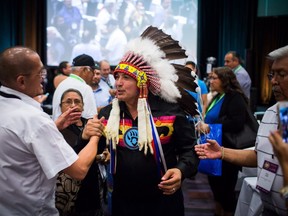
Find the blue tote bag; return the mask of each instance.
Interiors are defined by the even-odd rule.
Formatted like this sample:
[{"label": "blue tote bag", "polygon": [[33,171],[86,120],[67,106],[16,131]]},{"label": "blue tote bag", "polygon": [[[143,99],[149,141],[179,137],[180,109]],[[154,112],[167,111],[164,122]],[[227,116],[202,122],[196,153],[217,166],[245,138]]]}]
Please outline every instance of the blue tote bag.
[{"label": "blue tote bag", "polygon": [[[199,164],[198,167],[198,171],[201,173],[213,176],[221,176],[222,174],[222,160],[220,159],[201,159]],[[222,124],[209,124],[210,130],[211,131],[207,134],[201,134],[200,139],[200,144],[206,143],[206,139],[212,139],[217,141],[220,146],[222,146]]]}]

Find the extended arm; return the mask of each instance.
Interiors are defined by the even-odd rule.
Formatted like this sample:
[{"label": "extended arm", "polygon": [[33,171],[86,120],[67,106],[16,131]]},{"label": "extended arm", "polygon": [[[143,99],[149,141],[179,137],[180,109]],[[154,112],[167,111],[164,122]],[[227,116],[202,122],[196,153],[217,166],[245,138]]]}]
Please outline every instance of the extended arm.
[{"label": "extended arm", "polygon": [[[102,122],[105,118],[101,118],[99,121],[95,116],[94,118],[89,120],[86,126],[87,127],[91,127],[88,131],[93,129],[95,131],[95,135],[90,137],[90,139],[87,145],[80,151],[78,155],[79,157],[72,165],[65,169],[63,171],[67,174],[76,179],[80,180],[84,179],[87,173],[97,154],[98,144],[100,138],[103,132],[104,127],[103,126]],[[89,134],[89,132],[85,133],[82,134]]]},{"label": "extended arm", "polygon": [[215,140],[211,140],[207,139],[207,143],[198,145],[195,146],[195,150],[198,155],[200,159],[221,159],[234,164],[236,165],[248,167],[257,167],[257,155],[256,151],[252,150],[239,150],[221,147]]}]

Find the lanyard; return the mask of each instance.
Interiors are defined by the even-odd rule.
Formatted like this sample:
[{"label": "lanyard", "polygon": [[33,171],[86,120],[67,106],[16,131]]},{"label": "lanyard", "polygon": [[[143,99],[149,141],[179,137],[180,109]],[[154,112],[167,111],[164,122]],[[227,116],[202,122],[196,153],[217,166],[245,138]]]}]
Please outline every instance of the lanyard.
[{"label": "lanyard", "polygon": [[208,108],[206,112],[207,113],[222,99],[225,95],[225,93],[223,94],[218,98],[215,98],[212,102]]},{"label": "lanyard", "polygon": [[69,77],[73,78],[82,82],[85,82],[82,78],[76,75],[72,74],[70,74]]},{"label": "lanyard", "polygon": [[108,76],[108,78],[104,78],[103,76],[102,80],[105,82],[106,82],[107,85],[112,89],[113,89],[113,86],[112,86],[110,81]]},{"label": "lanyard", "polygon": [[11,98],[20,99],[21,101],[21,98],[15,95],[6,93],[1,91],[0,90],[0,95],[6,98]]},{"label": "lanyard", "polygon": [[235,76],[242,67],[240,64],[234,71]]}]

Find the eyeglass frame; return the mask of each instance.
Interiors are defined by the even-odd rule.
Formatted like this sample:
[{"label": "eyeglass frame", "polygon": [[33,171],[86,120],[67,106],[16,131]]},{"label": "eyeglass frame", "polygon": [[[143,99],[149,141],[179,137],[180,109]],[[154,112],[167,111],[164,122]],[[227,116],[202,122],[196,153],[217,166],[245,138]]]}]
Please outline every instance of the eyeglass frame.
[{"label": "eyeglass frame", "polygon": [[281,71],[277,72],[279,71],[270,71],[267,75],[268,80],[272,81],[271,80],[275,77],[273,76],[278,77],[278,79],[282,81],[282,80],[286,79],[285,78],[288,74],[286,71],[282,70]]},{"label": "eyeglass frame", "polygon": [[75,100],[69,99],[65,101],[61,101],[60,105],[65,104],[63,105],[70,106],[73,104],[77,106],[81,106],[79,105],[83,106],[84,105],[83,101],[82,101],[78,99],[73,99]]},{"label": "eyeglass frame", "polygon": [[[38,76],[39,74],[41,78],[44,79],[46,78],[47,74],[47,69],[44,67],[40,69],[37,73]],[[18,75],[27,76],[34,75],[31,73],[27,74],[29,73],[22,73]]]},{"label": "eyeglass frame", "polygon": [[210,76],[209,75],[208,80],[216,80],[220,78],[218,77],[216,77]]}]

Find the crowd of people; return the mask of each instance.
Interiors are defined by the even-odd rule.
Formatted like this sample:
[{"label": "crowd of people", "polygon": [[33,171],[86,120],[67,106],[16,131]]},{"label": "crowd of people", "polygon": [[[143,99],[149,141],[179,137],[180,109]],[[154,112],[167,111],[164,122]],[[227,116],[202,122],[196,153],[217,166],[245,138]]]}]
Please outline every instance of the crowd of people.
[{"label": "crowd of people", "polygon": [[[215,67],[208,75],[208,84],[201,80],[201,74],[195,62],[187,61],[183,66],[169,61],[188,57],[178,42],[171,37],[163,43],[162,38],[169,35],[160,29],[150,26],[141,35],[129,41],[115,69],[111,70],[111,63],[104,59],[97,59],[84,51],[70,61],[59,62],[58,72],[53,81],[54,87],[51,116],[41,109],[41,96],[45,94],[43,87],[46,70],[38,54],[30,48],[17,46],[6,49],[0,55],[0,113],[2,122],[0,128],[1,145],[0,160],[1,167],[0,181],[3,188],[0,198],[1,215],[20,215],[122,216],[147,215],[184,216],[184,203],[181,185],[185,178],[193,178],[198,173],[199,160],[214,159],[222,159],[222,176],[207,176],[215,202],[215,215],[229,216],[234,214],[237,202],[235,187],[241,167],[257,167],[259,178],[267,160],[277,167],[269,189],[259,190],[263,205],[262,216],[287,215],[288,197],[288,186],[287,145],[283,140],[279,131],[278,103],[267,109],[259,127],[254,150],[241,150],[233,148],[233,144],[223,137],[221,146],[214,140],[207,139],[207,143],[199,144],[199,134],[209,134],[209,124],[222,124],[222,133],[236,133],[243,129],[246,117],[246,108],[249,104],[251,81],[238,53],[234,51],[227,51],[223,67]],[[271,63],[271,71],[268,75],[276,101],[288,101],[288,45],[268,54],[268,59]],[[214,92],[211,102],[207,100],[208,89]],[[169,55],[171,45],[173,45],[173,55]],[[58,14],[66,14],[62,8]]]},{"label": "crowd of people", "polygon": [[[186,34],[196,36],[197,28],[197,20],[195,11],[197,11],[197,3],[191,3],[183,1],[168,0],[154,1],[132,0],[115,1],[115,0],[104,1],[86,0],[65,0],[61,1],[49,0],[47,2],[48,9],[47,16],[47,60],[49,65],[57,65],[61,61],[66,60],[70,61],[85,50],[85,54],[87,54],[98,60],[104,59],[108,59],[112,65],[117,65],[124,53],[124,48],[128,41],[138,36],[151,24],[164,30],[178,40],[183,42],[188,50],[194,54],[195,51],[193,46],[195,42],[192,44],[185,40]],[[187,10],[194,12],[187,14]]]}]

